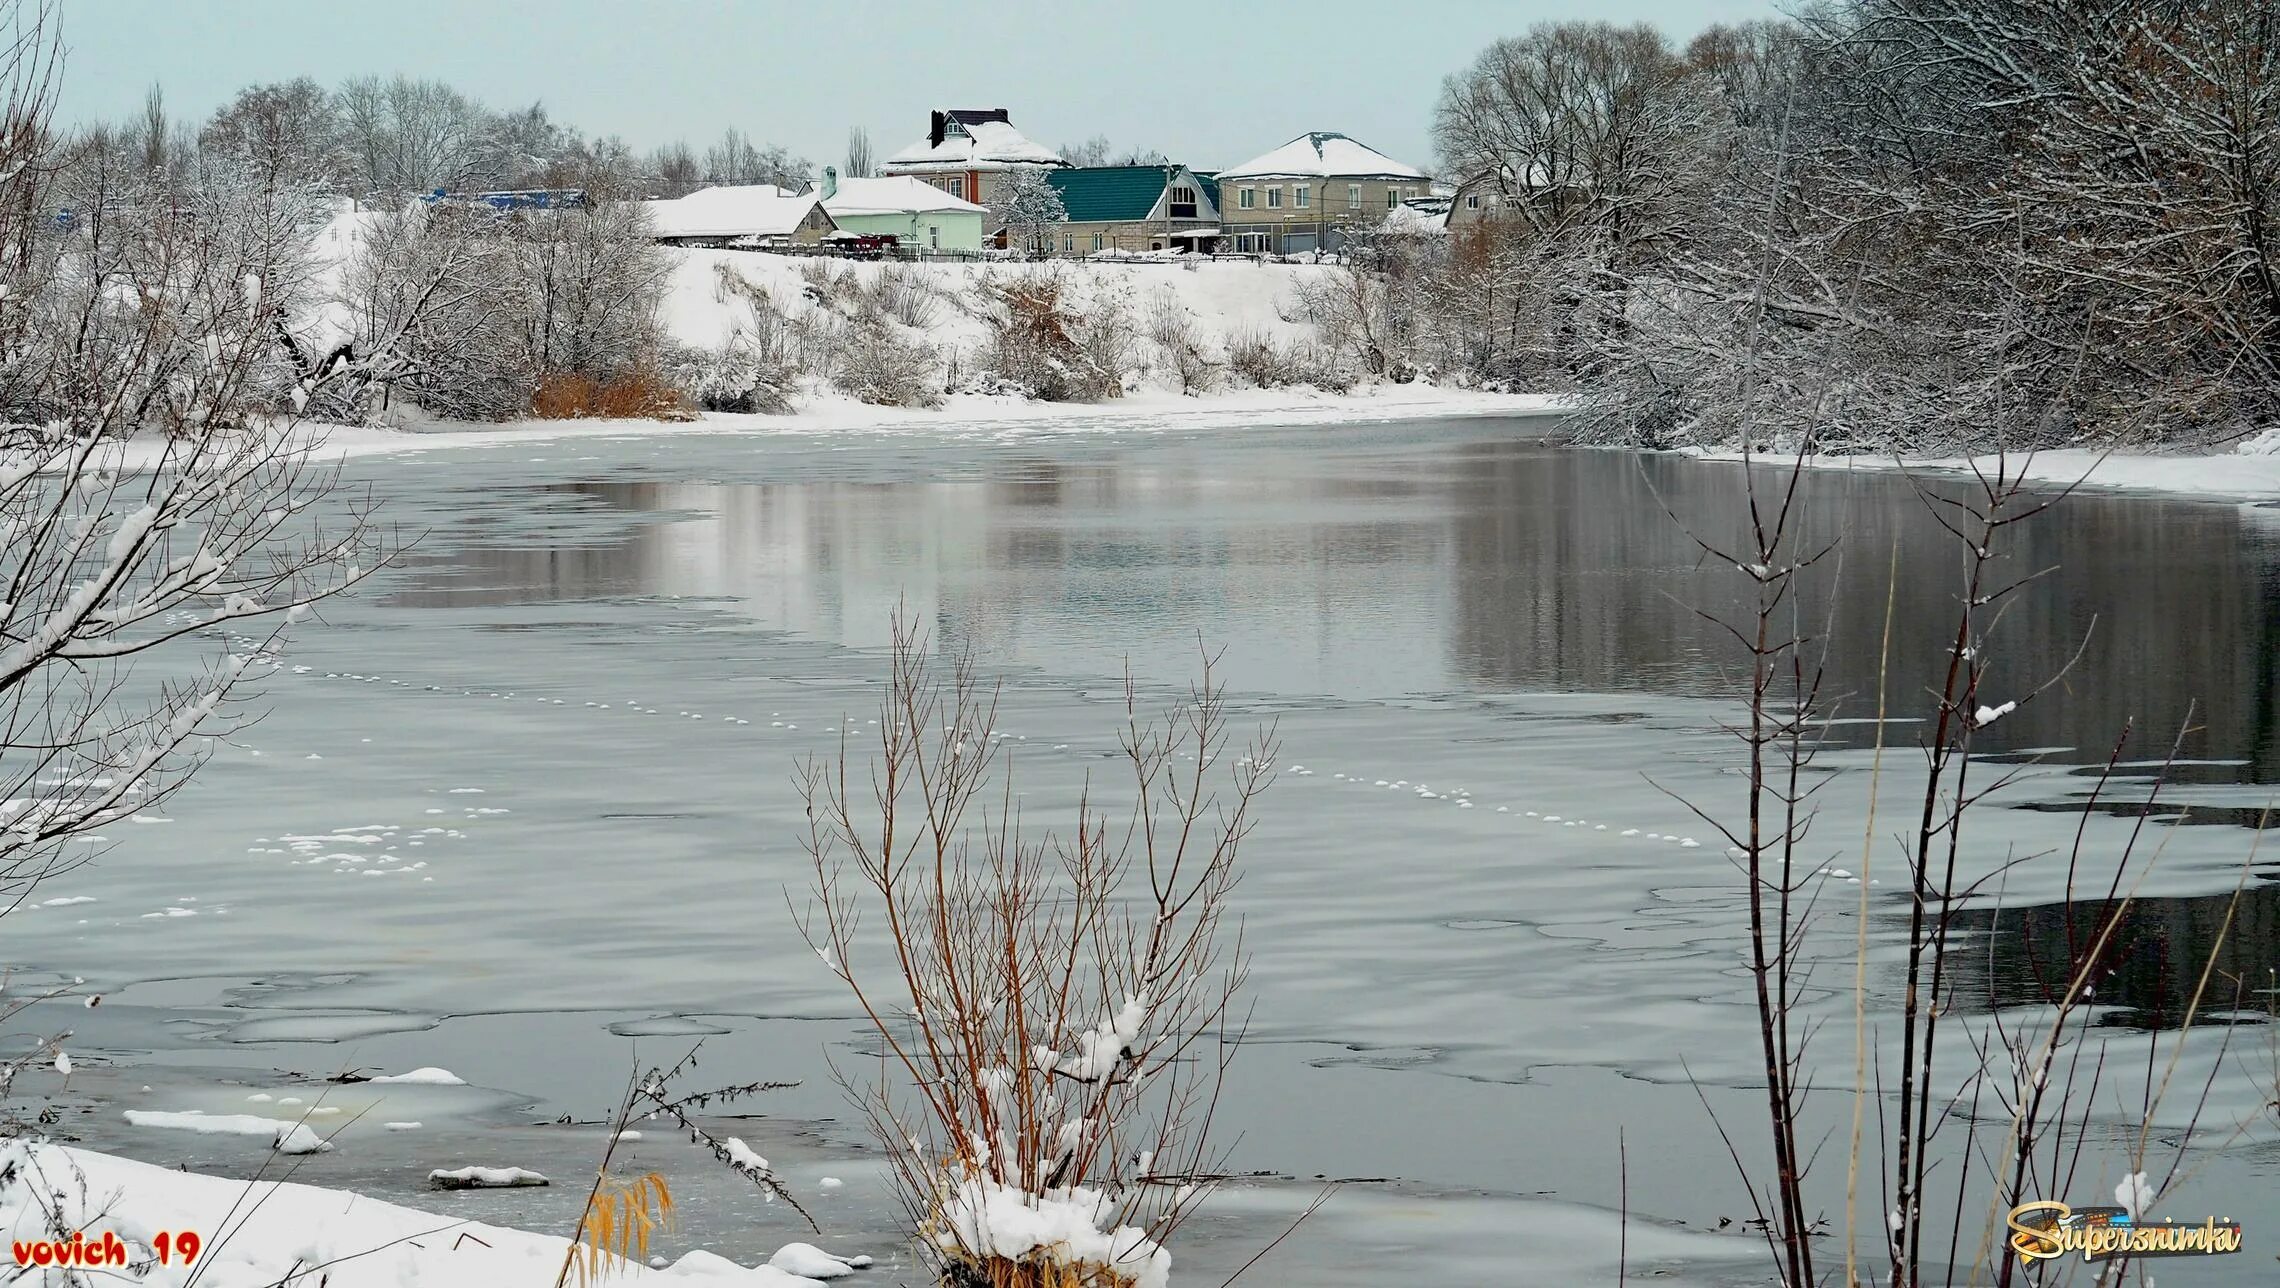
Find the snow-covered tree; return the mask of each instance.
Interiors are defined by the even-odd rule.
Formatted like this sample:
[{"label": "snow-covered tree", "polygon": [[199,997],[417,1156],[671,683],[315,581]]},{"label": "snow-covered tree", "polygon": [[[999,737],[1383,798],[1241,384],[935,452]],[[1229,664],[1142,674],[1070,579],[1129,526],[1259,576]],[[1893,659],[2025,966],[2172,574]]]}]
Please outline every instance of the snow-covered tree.
[{"label": "snow-covered tree", "polygon": [[158,804],[184,784],[218,740],[243,725],[245,685],[271,671],[289,623],[367,575],[382,556],[364,506],[343,495],[294,428],[299,408],[340,370],[293,373],[276,340],[305,280],[306,206],[241,168],[193,174],[169,201],[117,190],[100,227],[96,218],[53,219],[67,171],[48,123],[54,89],[53,32],[17,11],[0,16],[20,37],[0,58],[0,242],[15,250],[0,266],[0,363],[9,391],[0,412],[0,912],[19,904],[40,881],[90,860],[92,834]]},{"label": "snow-covered tree", "polygon": [[1051,184],[1044,169],[1037,167],[1018,167],[1007,174],[989,203],[991,226],[1005,230],[1009,246],[1031,256],[1040,256],[1051,252],[1056,228],[1067,221],[1067,212],[1056,188]]},{"label": "snow-covered tree", "polygon": [[311,78],[301,77],[293,81],[247,87],[211,117],[200,133],[200,150],[238,158],[272,184],[329,183],[341,177],[346,169],[339,118],[331,94]]}]

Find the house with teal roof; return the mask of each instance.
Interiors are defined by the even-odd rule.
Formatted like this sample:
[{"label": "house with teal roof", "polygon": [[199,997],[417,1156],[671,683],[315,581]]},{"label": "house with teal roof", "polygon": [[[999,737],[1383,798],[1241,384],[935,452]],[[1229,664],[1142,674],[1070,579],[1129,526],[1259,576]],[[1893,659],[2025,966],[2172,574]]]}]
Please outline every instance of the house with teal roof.
[{"label": "house with teal roof", "polygon": [[1053,250],[1061,255],[1084,255],[1099,252],[1211,251],[1217,249],[1220,232],[1215,186],[1184,165],[1171,164],[1058,168],[1045,173],[1060,199],[1067,218],[1054,229]]}]

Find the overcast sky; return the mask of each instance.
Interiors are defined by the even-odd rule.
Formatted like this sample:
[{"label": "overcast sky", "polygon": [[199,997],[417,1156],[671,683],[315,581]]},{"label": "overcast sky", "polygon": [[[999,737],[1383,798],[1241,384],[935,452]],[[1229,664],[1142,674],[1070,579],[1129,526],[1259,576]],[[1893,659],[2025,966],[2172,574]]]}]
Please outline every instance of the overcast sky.
[{"label": "overcast sky", "polygon": [[824,163],[840,158],[849,126],[866,126],[881,158],[918,138],[932,106],[1007,107],[1023,132],[1051,147],[1105,134],[1119,147],[1155,148],[1200,169],[1233,165],[1309,130],[1338,130],[1415,165],[1430,165],[1429,114],[1442,77],[1462,67],[1488,42],[1541,20],[1582,17],[1658,23],[1681,41],[1709,23],[1774,15],[1771,0],[1608,0],[1592,5],[1525,0],[1311,0],[1302,5],[1186,3],[1099,6],[1071,1],[1007,0],[924,4],[885,0],[547,0],[543,3],[497,0],[61,0],[67,63],[59,113],[66,122],[131,114],[155,81],[177,117],[201,121],[243,85],[309,75],[330,86],[352,75],[402,73],[445,80],[496,108],[542,101],[556,119],[645,148],[682,136],[701,147],[731,125]]}]

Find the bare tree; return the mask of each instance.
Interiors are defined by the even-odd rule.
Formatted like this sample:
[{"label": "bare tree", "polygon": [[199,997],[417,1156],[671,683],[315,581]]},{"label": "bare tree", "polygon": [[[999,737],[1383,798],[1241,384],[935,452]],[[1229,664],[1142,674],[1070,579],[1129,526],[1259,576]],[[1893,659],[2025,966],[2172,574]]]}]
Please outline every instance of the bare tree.
[{"label": "bare tree", "polygon": [[[185,784],[217,740],[243,724],[248,685],[271,670],[289,623],[370,573],[382,555],[366,507],[347,498],[294,429],[294,383],[272,407],[276,323],[292,299],[297,244],[280,234],[273,192],[248,179],[196,178],[184,203],[144,202],[127,210],[118,241],[98,243],[87,223],[58,224],[49,198],[61,168],[48,122],[55,83],[54,31],[44,10],[3,9],[14,42],[0,51],[0,242],[17,251],[0,268],[0,365],[42,392],[33,417],[14,404],[0,418],[0,814],[0,912],[19,906],[40,881],[89,861],[94,832],[157,805]],[[70,339],[83,327],[101,340]]]},{"label": "bare tree", "polygon": [[481,107],[445,83],[400,76],[385,80],[375,77],[351,79],[335,94],[348,152],[357,165],[359,186],[368,193],[394,198],[458,185],[477,170],[482,116]]},{"label": "bare tree", "polygon": [[1080,143],[1064,146],[1061,150],[1062,157],[1072,165],[1089,167],[1155,165],[1169,164],[1169,158],[1161,152],[1153,149],[1129,148],[1118,150],[1105,135],[1096,135]]},{"label": "bare tree", "polygon": [[656,190],[653,195],[666,198],[674,198],[685,195],[701,186],[703,173],[695,153],[685,141],[676,140],[660,147],[651,157],[650,168],[656,179]]},{"label": "bare tree", "polygon": [[870,177],[874,170],[874,156],[872,144],[866,129],[860,125],[850,129],[844,161],[844,175],[850,178]]},{"label": "bare tree", "polygon": [[1210,1186],[1212,1113],[1242,1019],[1233,1006],[1245,968],[1240,943],[1224,922],[1255,800],[1271,779],[1274,745],[1265,736],[1228,764],[1222,697],[1207,673],[1191,697],[1151,722],[1128,685],[1120,761],[1130,775],[1129,801],[1104,809],[1088,792],[1066,836],[1038,836],[1013,814],[1003,754],[992,737],[995,696],[963,662],[943,676],[929,664],[924,638],[898,617],[877,743],[866,774],[849,749],[802,771],[816,890],[804,932],[886,1044],[878,1082],[855,1090],[886,1153],[910,1222],[945,1282],[1006,1286],[1164,1284],[1171,1256],[1163,1244]]},{"label": "bare tree", "polygon": [[586,195],[582,205],[501,214],[480,203],[423,203],[382,218],[366,231],[348,272],[348,305],[358,325],[349,350],[360,357],[357,380],[341,385],[351,402],[337,414],[359,416],[386,409],[399,396],[431,414],[463,419],[501,419],[528,414],[543,382],[566,376],[604,386],[659,367],[665,352],[658,312],[671,260],[652,241],[628,170],[595,168],[569,176]]},{"label": "bare tree", "polygon": [[760,146],[737,129],[731,128],[724,135],[721,142],[708,149],[704,157],[705,178],[712,183],[726,185],[770,184],[798,192],[812,187],[813,164],[779,145]]},{"label": "bare tree", "polygon": [[344,173],[340,121],[332,96],[309,77],[242,89],[231,103],[217,110],[200,133],[200,148],[239,159],[272,186],[300,183],[331,183]]}]

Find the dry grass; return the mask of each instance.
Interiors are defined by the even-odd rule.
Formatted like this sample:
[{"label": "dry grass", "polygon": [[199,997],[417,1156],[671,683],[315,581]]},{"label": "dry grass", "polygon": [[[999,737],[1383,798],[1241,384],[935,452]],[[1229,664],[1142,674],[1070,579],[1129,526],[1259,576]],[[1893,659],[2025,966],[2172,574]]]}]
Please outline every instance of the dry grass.
[{"label": "dry grass", "polygon": [[590,1193],[562,1276],[574,1273],[580,1286],[607,1278],[625,1265],[646,1261],[652,1234],[670,1229],[674,1219],[674,1201],[662,1175],[652,1172],[625,1181],[601,1179]]},{"label": "dry grass", "polygon": [[684,396],[660,375],[646,371],[637,371],[607,381],[578,373],[553,373],[541,377],[532,398],[531,414],[538,419],[647,419],[676,421],[694,418]]},{"label": "dry grass", "polygon": [[979,1261],[959,1261],[943,1267],[942,1282],[946,1288],[1133,1288],[1137,1280],[1110,1267],[1091,1264],[1072,1266],[1057,1262],[1028,1260],[1014,1261],[999,1256]]}]

